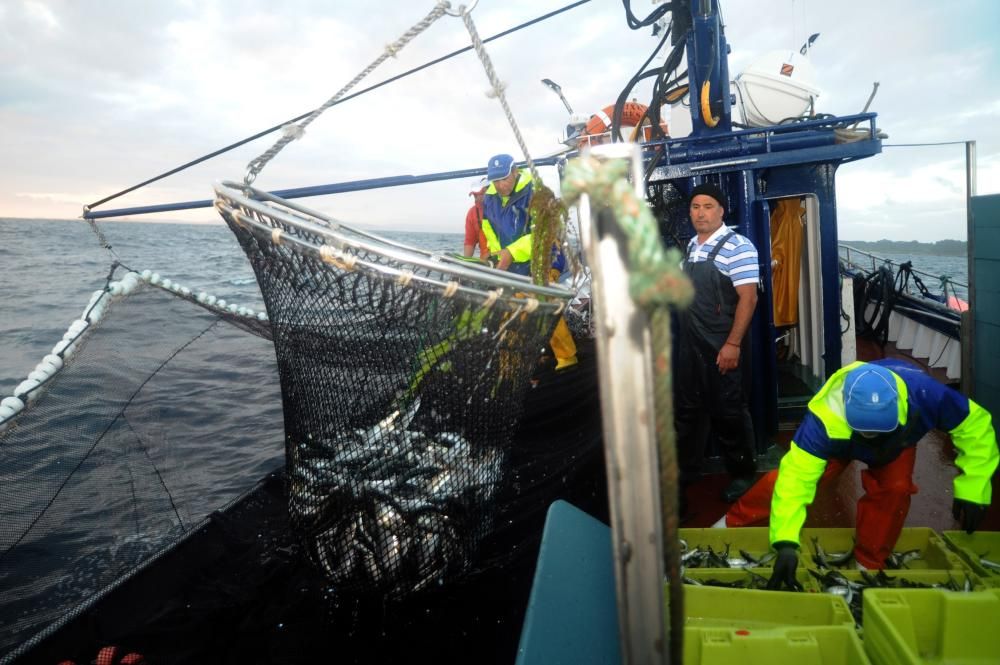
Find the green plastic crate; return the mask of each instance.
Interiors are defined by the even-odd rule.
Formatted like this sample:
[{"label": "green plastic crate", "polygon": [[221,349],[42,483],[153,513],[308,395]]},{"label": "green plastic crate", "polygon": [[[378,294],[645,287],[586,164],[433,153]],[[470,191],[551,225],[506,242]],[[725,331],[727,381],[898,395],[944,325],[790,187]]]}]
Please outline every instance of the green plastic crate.
[{"label": "green plastic crate", "polygon": [[768,665],[871,665],[859,638],[853,628],[845,625],[826,626],[755,630],[689,627],[685,628],[684,665],[737,665],[762,663]]},{"label": "green plastic crate", "polygon": [[982,580],[986,586],[1000,588],[1000,572],[994,571],[980,564],[980,556],[987,555],[990,560],[1000,562],[1000,532],[990,531],[980,531],[969,535],[963,531],[943,531],[942,535],[947,543],[958,555]]},{"label": "green plastic crate", "polygon": [[[684,570],[684,575],[697,581],[705,582],[711,580],[716,580],[726,583],[750,580],[750,574],[745,569],[723,568],[688,568]],[[815,593],[820,591],[819,585],[811,575],[801,566],[796,572],[797,579],[803,586],[803,591]],[[750,568],[749,570],[762,577],[769,579],[773,571],[769,568]],[[724,587],[713,587],[708,588],[719,589],[726,591],[762,591],[757,589],[728,589]],[[688,584],[687,588],[697,586]]]},{"label": "green plastic crate", "polygon": [[720,627],[742,629],[778,628],[792,626],[819,626],[840,625],[853,626],[854,622],[849,609],[843,599],[826,594],[703,587],[685,586],[684,604],[686,625],[702,627]]},{"label": "green plastic crate", "polygon": [[[903,529],[894,549],[898,553],[915,549],[920,549],[920,558],[910,562],[907,569],[937,569],[941,570],[962,569],[961,561],[940,536],[930,528],[922,527],[912,527]],[[827,552],[843,552],[854,548],[855,536],[855,528],[804,528],[801,533],[800,544],[806,564],[815,567],[813,557],[816,553],[812,537],[818,538],[820,546]],[[854,567],[855,563],[853,558],[843,568]]]},{"label": "green plastic crate", "polygon": [[872,589],[864,593],[864,646],[874,665],[913,665],[947,663],[960,663],[964,665],[995,665],[1000,659],[1000,596],[994,591],[966,593],[949,593],[933,590],[902,590]]},{"label": "green plastic crate", "polygon": [[745,528],[684,528],[678,529],[679,537],[685,541],[691,549],[699,546],[703,548],[710,547],[717,552],[723,552],[728,544],[731,556],[736,557],[740,556],[739,552],[742,548],[757,560],[771,551],[769,539],[769,527],[747,527]]}]

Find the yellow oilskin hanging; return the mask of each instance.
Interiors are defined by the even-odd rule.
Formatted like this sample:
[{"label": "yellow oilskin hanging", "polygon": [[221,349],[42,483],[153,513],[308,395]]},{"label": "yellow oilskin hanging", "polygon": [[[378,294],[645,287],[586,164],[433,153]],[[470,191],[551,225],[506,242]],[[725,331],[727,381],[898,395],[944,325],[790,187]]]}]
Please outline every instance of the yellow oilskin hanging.
[{"label": "yellow oilskin hanging", "polygon": [[801,199],[797,198],[780,199],[772,212],[770,221],[771,238],[774,325],[778,327],[796,325],[798,321],[798,297],[803,233],[802,210]]}]

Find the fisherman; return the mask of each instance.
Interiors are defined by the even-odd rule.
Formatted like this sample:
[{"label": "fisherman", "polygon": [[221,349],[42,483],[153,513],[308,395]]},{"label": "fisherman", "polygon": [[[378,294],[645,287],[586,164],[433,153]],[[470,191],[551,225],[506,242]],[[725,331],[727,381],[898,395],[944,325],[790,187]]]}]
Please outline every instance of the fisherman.
[{"label": "fisherman", "polygon": [[953,516],[967,533],[976,531],[991,501],[991,479],[1000,458],[990,414],[975,402],[935,380],[912,364],[895,358],[869,362],[854,362],[835,372],[808,404],[807,412],[777,470],[765,474],[725,515],[725,526],[749,526],[766,524],[770,513],[770,541],[777,554],[768,588],[795,587],[800,532],[818,485],[838,476],[854,460],[864,461],[869,467],[861,473],[865,494],[858,500],[856,542],[853,553],[859,568],[880,569],[886,567],[909,510],[912,495],[919,491],[912,481],[916,444],[931,428],[948,432],[959,453],[955,462],[961,473],[954,480]]},{"label": "fisherman", "polygon": [[482,228],[483,210],[483,205],[486,189],[486,180],[483,178],[473,183],[468,194],[474,198],[474,202],[467,212],[465,223],[465,234],[463,250],[463,256],[472,257],[477,246],[479,250],[479,259],[485,260],[489,253],[485,235]]},{"label": "fisherman", "polygon": [[759,274],[758,255],[751,241],[724,226],[723,217],[728,205],[724,193],[714,184],[707,183],[694,187],[689,198],[691,222],[697,234],[688,245],[684,268],[695,288],[694,302],[681,313],[676,362],[676,426],[681,477],[681,515],[686,509],[686,488],[700,472],[707,429],[711,429],[721,446],[726,469],[732,478],[723,492],[723,499],[728,503],[735,501],[753,484],[756,471],[750,416],[747,407],[744,369],[741,364],[747,332],[757,303]]},{"label": "fisherman", "polygon": [[[534,181],[529,169],[514,169],[514,158],[506,153],[491,157],[488,164],[487,179],[489,183],[484,196],[482,228],[491,258],[495,261],[497,268],[525,275],[529,275],[532,250],[531,223],[529,207],[533,192]],[[554,263],[556,269],[563,267]]]},{"label": "fisherman", "polygon": [[[524,275],[529,275],[532,255],[532,235],[530,207],[534,184],[530,169],[514,169],[514,158],[508,154],[499,154],[490,158],[487,167],[487,179],[490,183],[485,192],[483,206],[482,228],[490,255],[490,261],[496,268]],[[556,369],[560,370],[577,364],[576,346],[565,320],[560,317],[550,340],[550,346],[556,361]],[[555,280],[565,265],[565,257],[556,250],[550,278]]]}]

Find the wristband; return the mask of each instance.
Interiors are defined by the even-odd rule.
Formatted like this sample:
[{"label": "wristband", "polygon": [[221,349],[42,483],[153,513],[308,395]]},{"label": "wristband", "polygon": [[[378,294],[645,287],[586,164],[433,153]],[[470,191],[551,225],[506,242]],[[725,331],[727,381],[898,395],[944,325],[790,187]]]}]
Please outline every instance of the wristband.
[{"label": "wristband", "polygon": [[733,343],[729,341],[727,341],[726,340],[725,345],[730,345],[735,347],[739,349],[742,347],[738,344]]}]

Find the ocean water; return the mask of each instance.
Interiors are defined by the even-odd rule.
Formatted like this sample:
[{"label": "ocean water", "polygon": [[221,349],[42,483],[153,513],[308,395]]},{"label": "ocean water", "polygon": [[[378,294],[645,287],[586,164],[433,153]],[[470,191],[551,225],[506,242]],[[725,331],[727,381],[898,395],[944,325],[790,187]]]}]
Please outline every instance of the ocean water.
[{"label": "ocean water", "polygon": [[[113,259],[140,272],[146,268],[196,291],[202,290],[227,300],[263,311],[263,302],[251,268],[233,236],[220,220],[217,224],[105,223],[99,224],[115,255],[102,247],[88,224],[80,220],[21,220],[0,218],[0,395],[7,396],[62,337],[70,323],[81,316],[92,292],[103,287]],[[428,250],[446,252],[461,251],[463,236],[459,233],[377,232],[382,236]]]},{"label": "ocean water", "polygon": [[[942,293],[942,278],[947,278],[950,283],[948,287],[963,299],[968,299],[968,258],[963,256],[943,256],[916,254],[879,253],[877,257],[890,260],[894,264],[893,268],[894,272],[898,266],[908,261],[912,263],[912,268],[923,283],[932,293],[938,294]],[[851,255],[852,262],[871,270],[880,265],[881,261],[876,260],[873,268],[872,259],[852,250]],[[840,253],[841,257],[847,257],[847,251],[841,248]]]}]

